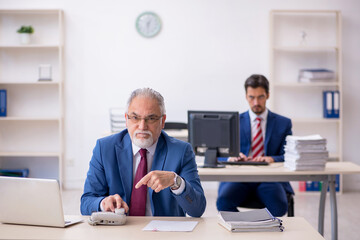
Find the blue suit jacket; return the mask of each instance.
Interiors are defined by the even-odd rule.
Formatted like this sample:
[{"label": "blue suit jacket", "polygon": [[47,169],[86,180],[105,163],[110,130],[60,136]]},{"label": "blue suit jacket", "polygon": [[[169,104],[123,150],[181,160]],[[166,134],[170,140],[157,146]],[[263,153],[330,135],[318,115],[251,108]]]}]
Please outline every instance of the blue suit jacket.
[{"label": "blue suit jacket", "polygon": [[[292,135],[292,125],[291,120],[283,116],[274,113],[268,110],[267,122],[266,127],[266,134],[265,138],[264,147],[265,156],[271,156],[277,162],[284,162],[284,148],[286,141],[286,135]],[[240,114],[240,151],[248,156],[251,146],[251,129],[249,111]],[[294,193],[289,183],[284,181],[283,185],[286,191],[287,192]]]},{"label": "blue suit jacket", "polygon": [[[133,183],[133,157],[131,140],[127,130],[121,132],[98,140],[94,150],[84,187],[84,192],[81,198],[81,214],[88,215],[95,211],[100,211],[100,201],[108,195],[119,194],[129,206]],[[155,170],[174,171],[186,181],[185,190],[179,195],[174,195],[168,187],[158,193],[154,192],[151,188],[148,188],[150,198],[152,214],[155,216],[185,216],[185,213],[193,217],[200,217],[204,212],[206,205],[206,201],[198,174],[197,167],[194,154],[190,144],[170,137],[162,131],[158,141],[152,165],[151,170]]]}]

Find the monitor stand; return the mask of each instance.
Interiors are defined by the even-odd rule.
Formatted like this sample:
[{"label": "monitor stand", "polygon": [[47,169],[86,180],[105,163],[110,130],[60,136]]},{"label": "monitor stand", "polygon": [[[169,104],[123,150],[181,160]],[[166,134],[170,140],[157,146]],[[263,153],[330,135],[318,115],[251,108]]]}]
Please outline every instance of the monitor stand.
[{"label": "monitor stand", "polygon": [[217,151],[216,149],[207,149],[205,153],[205,156],[204,165],[200,167],[205,168],[223,168],[226,166],[222,165],[218,165],[217,156],[218,156]]}]

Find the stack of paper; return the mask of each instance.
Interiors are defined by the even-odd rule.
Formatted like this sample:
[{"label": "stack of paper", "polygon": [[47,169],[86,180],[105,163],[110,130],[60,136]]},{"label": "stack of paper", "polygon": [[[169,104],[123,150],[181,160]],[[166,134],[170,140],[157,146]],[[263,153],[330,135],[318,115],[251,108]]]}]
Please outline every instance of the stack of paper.
[{"label": "stack of paper", "polygon": [[284,154],[285,161],[284,166],[292,170],[324,170],[326,162],[328,159],[328,152],[326,148],[326,140],[319,135],[311,135],[307,136],[286,136],[285,155]]},{"label": "stack of paper", "polygon": [[278,231],[283,231],[284,227],[282,226],[282,222],[280,219],[276,218],[265,208],[259,209],[243,212],[232,212],[220,211],[218,217],[219,215],[219,224],[226,228],[228,230],[232,232],[262,232],[267,231],[271,232]]},{"label": "stack of paper", "polygon": [[335,73],[332,71],[327,69],[319,68],[317,69],[301,69],[299,72],[299,82],[318,82],[331,81],[335,80]]}]

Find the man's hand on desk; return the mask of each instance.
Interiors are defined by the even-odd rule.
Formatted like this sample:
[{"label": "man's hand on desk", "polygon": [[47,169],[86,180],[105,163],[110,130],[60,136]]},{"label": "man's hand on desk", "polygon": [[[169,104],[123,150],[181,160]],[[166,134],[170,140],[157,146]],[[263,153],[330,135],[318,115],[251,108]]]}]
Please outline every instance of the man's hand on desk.
[{"label": "man's hand on desk", "polygon": [[239,157],[232,157],[228,158],[228,161],[231,162],[248,161],[249,161],[252,159],[247,157],[247,156],[240,152],[239,155]]},{"label": "man's hand on desk", "polygon": [[271,157],[267,156],[262,156],[260,157],[261,156],[257,157],[251,160],[253,161],[260,162],[264,162],[273,163],[274,161],[275,160]]},{"label": "man's hand on desk", "polygon": [[273,163],[274,161],[275,160],[271,157],[265,156],[257,157],[253,159],[252,157],[248,157],[244,154],[240,152],[239,155],[239,157],[231,157],[227,160],[231,162],[246,161],[263,162]]},{"label": "man's hand on desk", "polygon": [[129,210],[129,208],[126,202],[121,198],[119,194],[114,194],[116,195],[111,195],[105,198],[101,201],[102,209],[104,211],[108,211],[115,212],[115,208],[124,208],[126,214]]}]

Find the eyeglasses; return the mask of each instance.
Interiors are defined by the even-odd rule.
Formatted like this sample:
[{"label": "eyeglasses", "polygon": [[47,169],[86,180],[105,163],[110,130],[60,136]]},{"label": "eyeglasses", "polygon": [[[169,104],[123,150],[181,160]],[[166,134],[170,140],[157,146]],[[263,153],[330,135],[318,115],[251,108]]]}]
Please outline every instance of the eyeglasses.
[{"label": "eyeglasses", "polygon": [[266,99],[266,96],[265,95],[261,95],[256,97],[254,96],[248,96],[248,98],[252,101],[256,99],[259,101]]},{"label": "eyeglasses", "polygon": [[131,122],[135,124],[141,122],[142,119],[143,121],[144,119],[145,123],[152,124],[158,121],[163,115],[161,116],[151,115],[143,118],[135,115],[129,116],[131,115],[127,115],[127,117]]}]

